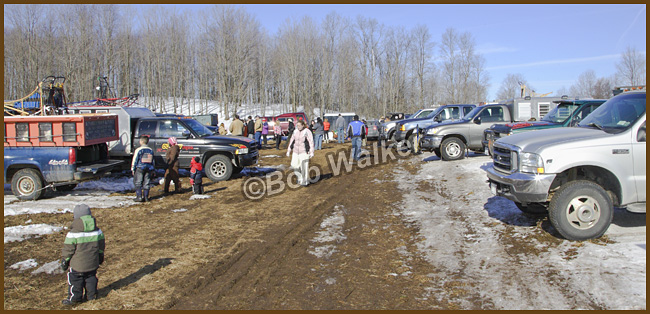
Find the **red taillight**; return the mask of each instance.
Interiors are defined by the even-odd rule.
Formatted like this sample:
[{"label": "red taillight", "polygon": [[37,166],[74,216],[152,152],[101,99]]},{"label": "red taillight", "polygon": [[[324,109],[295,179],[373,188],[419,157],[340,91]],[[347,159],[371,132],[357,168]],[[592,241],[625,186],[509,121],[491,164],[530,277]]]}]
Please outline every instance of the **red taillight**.
[{"label": "red taillight", "polygon": [[69,148],[68,164],[71,165],[76,163],[76,149],[74,148]]}]

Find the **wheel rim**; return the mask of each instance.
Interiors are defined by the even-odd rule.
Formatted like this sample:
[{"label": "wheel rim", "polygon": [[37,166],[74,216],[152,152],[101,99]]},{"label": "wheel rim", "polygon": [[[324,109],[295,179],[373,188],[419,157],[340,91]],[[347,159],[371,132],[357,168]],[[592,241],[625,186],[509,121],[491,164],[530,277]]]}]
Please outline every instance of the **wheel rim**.
[{"label": "wheel rim", "polygon": [[227,170],[227,168],[225,164],[222,162],[218,161],[212,164],[210,169],[213,174],[217,177],[220,177],[225,175]]},{"label": "wheel rim", "polygon": [[594,198],[587,196],[578,196],[571,200],[566,209],[566,217],[569,222],[574,228],[582,230],[588,229],[594,226],[599,220],[601,213],[601,206]]},{"label": "wheel rim", "polygon": [[459,144],[454,142],[447,144],[447,147],[446,145],[445,150],[448,156],[451,157],[456,157],[460,155],[461,153],[461,148]]},{"label": "wheel rim", "polygon": [[35,184],[33,180],[27,177],[24,177],[19,179],[17,186],[18,186],[18,192],[22,195],[28,195],[34,192],[35,190]]}]

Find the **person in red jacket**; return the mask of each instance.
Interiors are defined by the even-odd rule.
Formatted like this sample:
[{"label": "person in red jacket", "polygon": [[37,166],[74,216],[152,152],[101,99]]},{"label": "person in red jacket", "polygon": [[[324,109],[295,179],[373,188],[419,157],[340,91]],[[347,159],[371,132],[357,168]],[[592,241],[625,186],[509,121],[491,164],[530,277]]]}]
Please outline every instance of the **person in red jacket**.
[{"label": "person in red jacket", "polygon": [[324,119],[323,125],[324,131],[324,139],[325,143],[327,143],[329,142],[329,138],[330,122],[327,120],[329,119]]},{"label": "person in red jacket", "polygon": [[198,156],[191,159],[190,179],[190,183],[192,187],[193,194],[203,194],[202,177],[202,173],[203,167]]}]

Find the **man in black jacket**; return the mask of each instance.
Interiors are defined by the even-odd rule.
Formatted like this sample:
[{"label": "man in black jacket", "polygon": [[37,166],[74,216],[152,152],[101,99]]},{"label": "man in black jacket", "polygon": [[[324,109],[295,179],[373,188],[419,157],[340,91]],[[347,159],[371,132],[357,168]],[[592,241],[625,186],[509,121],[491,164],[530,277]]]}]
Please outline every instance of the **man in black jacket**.
[{"label": "man in black jacket", "polygon": [[248,116],[247,127],[248,138],[254,139],[255,129],[255,124],[252,118],[252,116]]}]

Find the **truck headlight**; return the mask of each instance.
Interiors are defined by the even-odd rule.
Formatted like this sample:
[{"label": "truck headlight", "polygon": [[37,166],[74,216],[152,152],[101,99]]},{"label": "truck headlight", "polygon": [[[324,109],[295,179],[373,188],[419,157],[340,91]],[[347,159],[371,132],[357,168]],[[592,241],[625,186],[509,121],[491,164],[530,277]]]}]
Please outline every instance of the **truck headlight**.
[{"label": "truck headlight", "polygon": [[236,150],[236,154],[248,154],[248,148],[240,148]]},{"label": "truck headlight", "polygon": [[539,155],[532,153],[521,153],[520,156],[520,168],[519,168],[521,172],[540,174],[544,174],[544,166],[543,159]]},{"label": "truck headlight", "polygon": [[434,135],[438,132],[438,128],[431,128],[427,130],[426,134],[433,135]]},{"label": "truck headlight", "polygon": [[400,127],[400,131],[406,131],[405,125],[401,125]]}]

